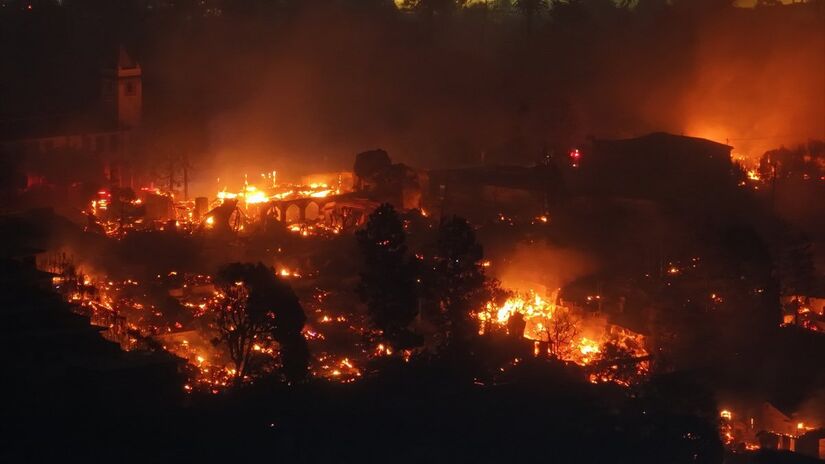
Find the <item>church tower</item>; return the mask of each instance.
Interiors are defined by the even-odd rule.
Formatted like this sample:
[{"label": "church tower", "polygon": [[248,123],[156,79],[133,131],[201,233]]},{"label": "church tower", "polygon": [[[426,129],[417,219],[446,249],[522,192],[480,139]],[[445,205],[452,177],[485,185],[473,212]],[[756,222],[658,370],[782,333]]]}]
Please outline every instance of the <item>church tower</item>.
[{"label": "church tower", "polygon": [[140,126],[142,114],[142,92],[141,69],[139,64],[129,56],[125,49],[121,46],[118,51],[116,61],[105,66],[102,72],[102,79],[101,98],[106,116],[112,121],[116,121],[118,129],[132,129]]}]

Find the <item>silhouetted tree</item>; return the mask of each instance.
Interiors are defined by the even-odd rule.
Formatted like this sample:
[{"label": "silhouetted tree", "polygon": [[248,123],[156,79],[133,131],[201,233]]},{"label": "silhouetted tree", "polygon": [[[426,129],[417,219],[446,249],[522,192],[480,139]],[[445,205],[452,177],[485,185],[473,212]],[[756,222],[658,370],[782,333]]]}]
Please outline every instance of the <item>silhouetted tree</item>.
[{"label": "silhouetted tree", "polygon": [[439,228],[437,246],[433,272],[432,289],[434,296],[447,323],[447,342],[452,346],[465,344],[476,330],[476,324],[472,317],[472,312],[481,307],[485,300],[485,277],[481,263],[483,256],[482,246],[477,242],[474,230],[466,219],[455,216],[451,218],[442,219]]},{"label": "silhouetted tree", "polygon": [[442,15],[451,14],[465,2],[462,0],[404,0],[402,4],[404,8],[411,9],[423,14],[426,18],[431,18],[436,15]]},{"label": "silhouetted tree", "polygon": [[733,7],[736,0],[672,0],[671,3],[674,9],[693,12],[704,14],[710,14],[724,11]]},{"label": "silhouetted tree", "polygon": [[716,259],[709,257],[709,267],[720,266],[713,271],[719,276],[736,276],[736,278],[725,278],[720,292],[726,296],[726,302],[730,301],[732,307],[741,311],[741,316],[748,318],[752,330],[769,330],[777,325],[781,317],[779,302],[779,283],[776,277],[775,265],[766,242],[751,225],[733,225],[723,232],[719,246],[721,253]]},{"label": "silhouetted tree", "polygon": [[356,233],[358,242],[364,261],[364,269],[361,274],[361,282],[358,289],[361,299],[366,303],[372,323],[383,332],[387,339],[398,346],[408,344],[408,327],[417,314],[417,297],[414,264],[409,258],[407,251],[406,238],[402,222],[393,207],[388,204],[382,204],[371,214],[365,227]]},{"label": "silhouetted tree", "polygon": [[638,360],[636,360],[633,351],[625,347],[618,343],[611,341],[602,345],[597,360],[594,364],[596,367],[594,374],[601,380],[617,382],[626,385],[636,384],[640,379],[638,371]]},{"label": "silhouetted tree", "polygon": [[353,170],[358,182],[356,188],[360,190],[364,189],[368,189],[368,185],[376,183],[381,175],[391,167],[392,163],[387,152],[381,149],[376,149],[357,154]]},{"label": "silhouetted tree", "polygon": [[560,360],[564,359],[570,354],[574,348],[573,344],[575,339],[579,332],[578,321],[567,311],[561,310],[557,310],[544,328],[544,332],[547,338],[548,350],[550,357]]},{"label": "silhouetted tree", "polygon": [[294,383],[305,381],[308,375],[308,369],[310,358],[310,351],[306,339],[300,331],[282,335],[279,339],[281,366],[282,372],[287,381]]},{"label": "silhouetted tree", "polygon": [[549,5],[547,0],[515,0],[514,5],[524,17],[526,24],[526,31],[529,36],[532,32],[535,20],[547,9]]},{"label": "silhouetted tree", "polygon": [[782,295],[808,295],[813,290],[815,270],[810,240],[803,234],[797,234],[786,239],[782,245],[777,257],[777,269]]},{"label": "silhouetted tree", "polygon": [[306,342],[301,333],[306,317],[294,291],[271,270],[262,264],[232,263],[221,268],[215,280],[224,296],[216,312],[216,325],[220,333],[219,341],[227,345],[231,358],[235,365],[238,380],[251,373],[250,361],[252,357],[254,344],[271,339],[279,343],[284,375],[291,381],[300,381],[306,377],[309,358]]}]

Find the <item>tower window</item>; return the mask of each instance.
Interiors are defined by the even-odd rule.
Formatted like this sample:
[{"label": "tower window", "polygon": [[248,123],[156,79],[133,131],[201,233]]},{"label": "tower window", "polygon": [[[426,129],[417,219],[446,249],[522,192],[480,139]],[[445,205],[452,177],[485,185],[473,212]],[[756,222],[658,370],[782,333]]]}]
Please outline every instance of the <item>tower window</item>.
[{"label": "tower window", "polygon": [[132,96],[136,95],[136,87],[134,83],[132,82],[126,82],[124,91],[126,96]]}]

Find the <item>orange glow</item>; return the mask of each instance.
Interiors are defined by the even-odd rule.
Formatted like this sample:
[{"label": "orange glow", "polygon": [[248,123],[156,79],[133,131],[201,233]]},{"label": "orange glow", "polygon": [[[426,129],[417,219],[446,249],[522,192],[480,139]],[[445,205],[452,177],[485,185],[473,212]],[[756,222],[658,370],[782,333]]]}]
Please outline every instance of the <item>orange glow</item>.
[{"label": "orange glow", "polygon": [[[480,323],[479,334],[483,335],[488,332],[508,330],[508,323],[514,315],[518,314],[524,319],[524,331],[521,335],[525,338],[534,341],[533,356],[541,356],[545,354],[560,356],[562,360],[573,362],[582,366],[587,366],[602,358],[604,344],[609,342],[626,350],[627,355],[637,358],[645,358],[648,354],[644,347],[644,337],[620,327],[588,320],[586,316],[556,303],[559,290],[555,290],[547,301],[532,291],[525,294],[517,294],[509,298],[499,306],[491,302],[475,315]],[[625,385],[626,380],[615,377],[610,371],[604,373],[590,375],[591,382],[614,382]],[[637,375],[646,374],[647,364],[643,362],[637,365]],[[550,341],[557,344],[554,352],[547,346],[547,353],[543,353],[543,345],[550,345]],[[564,330],[560,329],[560,324],[568,328]],[[559,335],[562,330],[564,335],[560,340]],[[601,298],[597,296],[590,299]]]}]

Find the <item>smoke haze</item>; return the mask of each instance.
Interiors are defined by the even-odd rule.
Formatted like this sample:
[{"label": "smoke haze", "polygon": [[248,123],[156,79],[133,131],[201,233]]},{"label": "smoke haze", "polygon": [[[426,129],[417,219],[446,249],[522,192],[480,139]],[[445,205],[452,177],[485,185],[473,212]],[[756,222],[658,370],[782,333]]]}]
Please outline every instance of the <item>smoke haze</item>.
[{"label": "smoke haze", "polygon": [[[225,45],[190,50],[191,43],[165,48],[162,59],[179,61],[181,54],[208,75],[196,75],[190,85],[206,93],[210,146],[209,179],[277,169],[297,175],[312,171],[350,168],[355,152],[382,146],[397,160],[424,167],[478,163],[484,153],[487,160],[528,163],[537,160],[545,147],[563,149],[588,137],[626,137],[661,130],[709,138],[734,145],[738,153],[755,159],[769,148],[825,136],[825,38],[816,24],[821,18],[804,11],[786,11],[779,19],[757,10],[736,10],[703,20],[670,12],[651,15],[623,13],[570,19],[568,23],[549,23],[527,37],[517,16],[486,23],[469,15],[428,25],[397,14],[376,15],[332,8],[300,12],[274,30],[233,20],[222,34],[204,39]],[[189,104],[202,98],[194,93]]]}]

